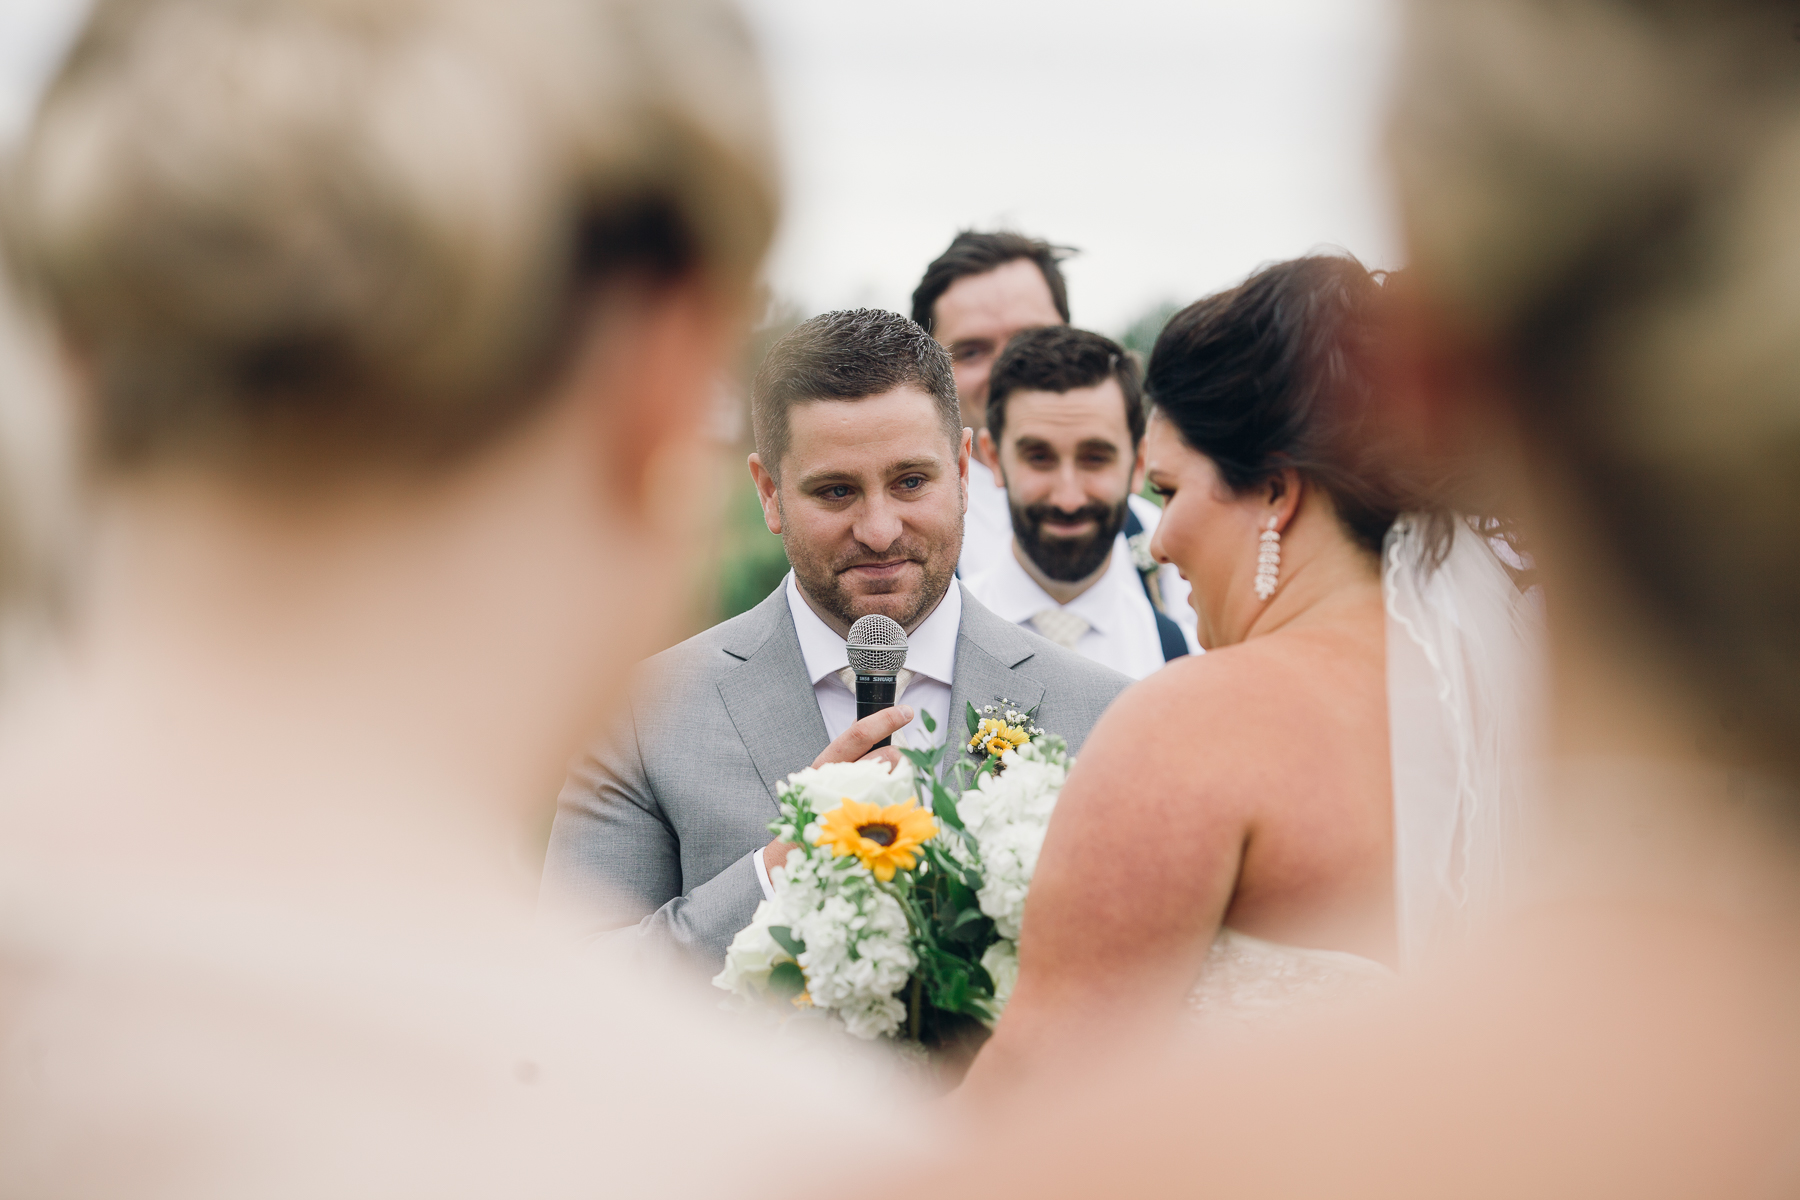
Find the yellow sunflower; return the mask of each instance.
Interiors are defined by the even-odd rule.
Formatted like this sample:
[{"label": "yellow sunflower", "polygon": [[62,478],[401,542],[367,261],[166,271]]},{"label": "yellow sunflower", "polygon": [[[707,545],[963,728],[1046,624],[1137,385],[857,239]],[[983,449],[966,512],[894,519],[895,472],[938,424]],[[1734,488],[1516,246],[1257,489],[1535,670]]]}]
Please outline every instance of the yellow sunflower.
[{"label": "yellow sunflower", "polygon": [[1023,728],[1009,725],[999,718],[986,718],[981,721],[969,744],[970,751],[984,751],[996,759],[1008,749],[1015,749],[1029,743],[1030,737]]},{"label": "yellow sunflower", "polygon": [[915,848],[937,835],[936,821],[929,812],[918,807],[916,797],[886,808],[845,798],[839,807],[824,816],[815,844],[832,849],[834,856],[855,855],[879,879],[885,882],[893,878],[896,868],[910,870],[916,865]]}]

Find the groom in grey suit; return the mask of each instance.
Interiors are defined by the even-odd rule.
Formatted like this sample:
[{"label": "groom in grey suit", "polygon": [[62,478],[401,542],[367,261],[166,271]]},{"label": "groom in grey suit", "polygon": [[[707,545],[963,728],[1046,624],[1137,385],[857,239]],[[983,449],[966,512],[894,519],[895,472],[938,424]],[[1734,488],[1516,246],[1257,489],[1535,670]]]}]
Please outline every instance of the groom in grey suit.
[{"label": "groom in grey suit", "polygon": [[[931,744],[917,713],[932,713],[939,737],[960,740],[966,708],[1004,700],[1037,711],[1037,723],[1078,748],[1109,701],[1131,681],[992,614],[956,582],[970,453],[947,352],[917,325],[891,312],[859,310],[814,317],[776,344],[754,382],[751,404],[757,451],[749,460],[770,529],[781,536],[793,570],[780,588],[756,607],[646,662],[626,720],[576,765],[560,797],[545,868],[544,897],[595,933],[681,947],[716,969],[734,935],[748,923],[791,847],[768,836],[779,784],[791,773],[820,762],[854,760],[888,734],[913,747]],[[844,644],[851,622],[867,613],[884,613],[907,629],[910,649],[898,707],[856,723]]]}]

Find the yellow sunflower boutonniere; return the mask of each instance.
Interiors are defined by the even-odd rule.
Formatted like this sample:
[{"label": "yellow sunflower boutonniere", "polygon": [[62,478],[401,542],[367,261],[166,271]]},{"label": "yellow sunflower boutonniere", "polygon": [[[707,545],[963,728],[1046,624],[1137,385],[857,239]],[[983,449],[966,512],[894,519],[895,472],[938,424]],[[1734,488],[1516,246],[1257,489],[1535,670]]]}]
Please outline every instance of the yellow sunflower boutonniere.
[{"label": "yellow sunflower boutonniere", "polygon": [[937,836],[937,824],[931,813],[918,807],[915,797],[901,804],[882,807],[845,798],[838,807],[823,816],[815,845],[830,848],[836,858],[854,854],[881,882],[891,881],[897,868],[910,871],[916,864],[915,848]]},{"label": "yellow sunflower boutonniere", "polygon": [[1030,743],[1030,734],[1024,726],[1007,723],[1003,718],[989,717],[981,720],[975,733],[967,745],[971,752],[983,752],[997,759],[1008,749],[1016,749]]}]

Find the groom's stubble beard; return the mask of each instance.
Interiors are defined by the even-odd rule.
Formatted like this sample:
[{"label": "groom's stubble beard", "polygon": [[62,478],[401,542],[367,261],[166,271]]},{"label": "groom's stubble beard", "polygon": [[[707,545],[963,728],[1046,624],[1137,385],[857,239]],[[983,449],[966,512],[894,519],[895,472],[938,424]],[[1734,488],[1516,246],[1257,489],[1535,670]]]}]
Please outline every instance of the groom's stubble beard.
[{"label": "groom's stubble beard", "polygon": [[[1069,512],[1046,505],[1022,506],[1013,501],[1009,491],[1008,502],[1014,533],[1025,555],[1052,581],[1074,583],[1087,579],[1105,564],[1118,534],[1122,531],[1129,514],[1129,493],[1113,506],[1093,503]],[[1092,533],[1073,539],[1049,537],[1043,533],[1043,522],[1053,515],[1067,522],[1092,519],[1096,527]]]},{"label": "groom's stubble beard", "polygon": [[[783,533],[783,546],[799,587],[813,604],[847,625],[872,612],[889,616],[909,632],[938,605],[953,582],[962,544],[962,486],[959,479],[956,521],[937,539],[905,533],[880,555],[859,544],[855,549],[836,553],[816,551],[802,539]],[[876,561],[887,562],[902,558],[919,565],[916,581],[889,588],[853,593],[843,582],[843,572],[858,565]],[[791,527],[784,517],[784,530]]]}]

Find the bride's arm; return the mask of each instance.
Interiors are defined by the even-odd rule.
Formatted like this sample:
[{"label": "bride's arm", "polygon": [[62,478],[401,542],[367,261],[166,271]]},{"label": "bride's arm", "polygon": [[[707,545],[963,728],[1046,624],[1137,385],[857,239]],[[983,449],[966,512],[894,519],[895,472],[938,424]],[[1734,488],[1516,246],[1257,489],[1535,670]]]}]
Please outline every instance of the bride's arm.
[{"label": "bride's arm", "polygon": [[1243,669],[1241,647],[1173,664],[1128,690],[1112,705],[1083,746],[1051,822],[1025,909],[1020,946],[1020,974],[1007,1011],[969,1076],[975,1090],[1001,1086],[1127,1031],[1138,1035],[1177,1014],[1230,903],[1251,826],[1254,766],[1244,758],[1255,753],[1252,688],[1233,686]]}]

